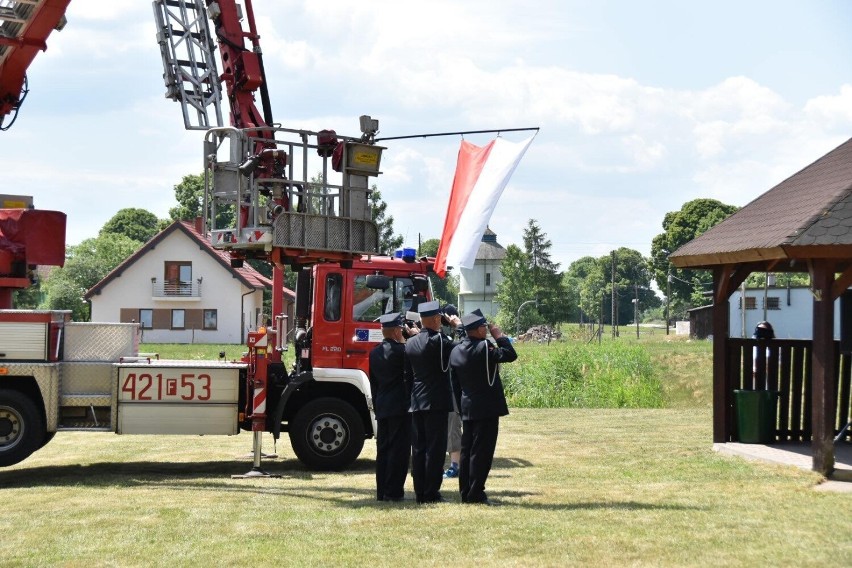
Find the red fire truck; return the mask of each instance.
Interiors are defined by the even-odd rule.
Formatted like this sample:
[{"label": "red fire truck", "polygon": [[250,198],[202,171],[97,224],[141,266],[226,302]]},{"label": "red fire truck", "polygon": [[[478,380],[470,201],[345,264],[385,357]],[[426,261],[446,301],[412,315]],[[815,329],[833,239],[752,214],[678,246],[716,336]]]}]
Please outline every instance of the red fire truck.
[{"label": "red fire truck", "polygon": [[[254,437],[254,466],[250,474],[261,475],[261,434],[288,432],[296,456],[313,469],[339,469],[349,466],[375,431],[367,372],[369,350],[381,339],[378,315],[409,310],[430,297],[428,277],[433,259],[415,259],[413,252],[392,258],[378,256],[378,229],[370,217],[369,180],[379,174],[383,148],[374,144],[379,122],[366,115],[360,118],[360,136],[347,137],[330,130],[292,130],[273,125],[251,0],[243,0],[245,11],[233,0],[154,0],[154,11],[168,97],[181,103],[186,127],[205,130],[203,149],[205,169],[204,230],[215,247],[229,251],[234,267],[251,258],[273,263],[273,316],[268,326],[249,333],[247,355],[239,362],[164,361],[139,355],[136,324],[70,322],[65,312],[11,310],[11,290],[26,286],[28,272],[37,264],[63,264],[65,215],[33,209],[31,202],[0,208],[0,467],[16,464],[47,443],[56,432],[69,430],[112,431],[121,434],[231,434],[251,430]],[[15,49],[33,42],[28,32],[35,29],[43,41],[47,36],[41,9],[55,1],[6,2],[19,21],[19,41],[0,42],[0,58],[15,61]],[[288,322],[283,309],[283,269],[297,272],[295,322]],[[231,126],[221,126],[220,89],[228,93]],[[286,369],[281,356],[291,339],[297,360],[292,369]],[[0,65],[0,83],[5,84],[5,68]],[[254,106],[259,91],[263,112]],[[39,216],[51,221],[34,223]],[[211,49],[218,44],[218,59]]]},{"label": "red fire truck", "polygon": [[[295,367],[286,370],[279,354],[285,349],[283,327],[259,330],[249,333],[248,356],[241,362],[167,361],[138,355],[137,324],[70,322],[67,312],[0,310],[0,467],[18,463],[49,441],[59,431],[108,431],[120,434],[165,434],[232,435],[242,431],[288,433],[295,455],[312,469],[342,469],[359,456],[365,440],[376,433],[368,379],[368,352],[382,337],[376,318],[383,313],[406,312],[429,296],[427,275],[432,260],[379,257],[354,261],[349,269],[327,262],[299,272],[295,327],[292,332],[296,359]],[[258,396],[262,396],[269,412],[258,411]],[[265,378],[265,393],[258,393],[258,377]]]}]

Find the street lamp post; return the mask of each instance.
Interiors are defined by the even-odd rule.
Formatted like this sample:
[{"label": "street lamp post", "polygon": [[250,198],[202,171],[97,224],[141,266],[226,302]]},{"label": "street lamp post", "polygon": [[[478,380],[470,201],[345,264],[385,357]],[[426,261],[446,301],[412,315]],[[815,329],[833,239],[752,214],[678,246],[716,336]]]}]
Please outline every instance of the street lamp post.
[{"label": "street lamp post", "polygon": [[527,304],[534,303],[538,306],[538,302],[537,298],[532,300],[524,301],[520,305],[517,311],[516,318],[516,329],[519,336],[521,332],[520,329],[520,313],[522,308]]}]

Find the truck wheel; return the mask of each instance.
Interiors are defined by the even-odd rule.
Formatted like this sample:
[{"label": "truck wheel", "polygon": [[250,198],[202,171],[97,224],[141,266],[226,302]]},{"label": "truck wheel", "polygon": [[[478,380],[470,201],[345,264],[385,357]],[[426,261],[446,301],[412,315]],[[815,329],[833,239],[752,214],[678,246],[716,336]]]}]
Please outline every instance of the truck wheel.
[{"label": "truck wheel", "polygon": [[46,438],[46,430],[42,417],[35,404],[25,395],[16,391],[5,390],[0,392],[0,467],[10,466],[21,462],[42,446]]},{"label": "truck wheel", "polygon": [[349,403],[337,398],[328,397],[312,400],[299,410],[290,424],[289,433],[291,444],[296,455],[308,468],[316,470],[341,470],[352,464],[363,448],[365,433],[363,422],[359,414]]}]

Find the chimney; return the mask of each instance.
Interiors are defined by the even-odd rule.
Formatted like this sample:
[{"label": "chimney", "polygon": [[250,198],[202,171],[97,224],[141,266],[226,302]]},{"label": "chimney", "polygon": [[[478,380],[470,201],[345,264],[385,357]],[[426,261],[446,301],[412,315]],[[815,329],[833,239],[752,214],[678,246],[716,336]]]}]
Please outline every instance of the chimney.
[{"label": "chimney", "polygon": [[195,231],[203,236],[203,217],[199,216],[195,218],[194,227]]}]

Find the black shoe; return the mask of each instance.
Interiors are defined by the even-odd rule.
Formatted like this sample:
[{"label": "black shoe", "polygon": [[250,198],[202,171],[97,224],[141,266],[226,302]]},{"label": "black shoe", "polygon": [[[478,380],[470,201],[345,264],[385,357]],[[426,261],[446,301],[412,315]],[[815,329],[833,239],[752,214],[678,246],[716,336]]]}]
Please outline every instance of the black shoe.
[{"label": "black shoe", "polygon": [[438,496],[432,499],[423,499],[418,501],[419,504],[423,504],[442,503],[446,502],[444,498],[440,495],[438,495]]}]

